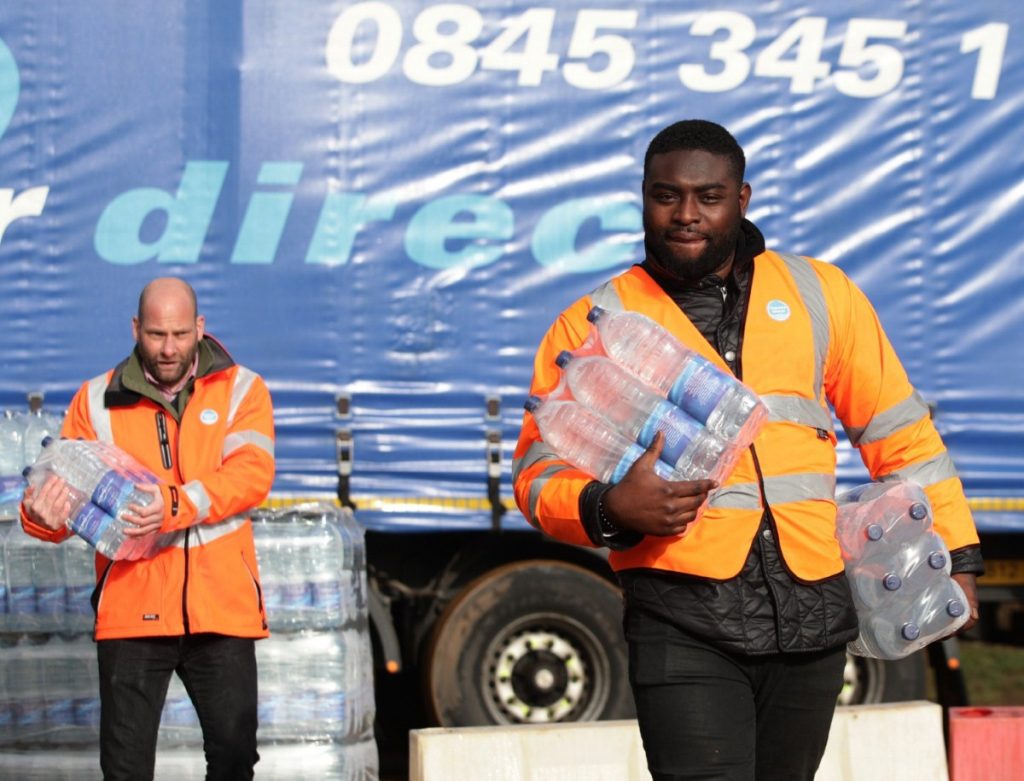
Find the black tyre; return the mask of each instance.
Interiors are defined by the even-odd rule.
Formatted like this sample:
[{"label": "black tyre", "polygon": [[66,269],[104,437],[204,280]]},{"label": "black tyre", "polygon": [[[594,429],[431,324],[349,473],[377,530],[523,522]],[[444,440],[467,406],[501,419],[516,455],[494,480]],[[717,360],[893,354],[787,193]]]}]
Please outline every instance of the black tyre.
[{"label": "black tyre", "polygon": [[622,604],[620,589],[587,569],[562,562],[533,560],[501,566],[470,583],[447,607],[435,625],[423,668],[427,709],[436,724],[447,726],[558,722],[629,718],[635,713],[628,681],[626,648],[621,628]]},{"label": "black tyre", "polygon": [[917,652],[901,660],[889,661],[855,656],[847,653],[847,663],[844,672],[844,685],[838,701],[840,705],[866,704],[926,699],[926,656],[924,652]]}]

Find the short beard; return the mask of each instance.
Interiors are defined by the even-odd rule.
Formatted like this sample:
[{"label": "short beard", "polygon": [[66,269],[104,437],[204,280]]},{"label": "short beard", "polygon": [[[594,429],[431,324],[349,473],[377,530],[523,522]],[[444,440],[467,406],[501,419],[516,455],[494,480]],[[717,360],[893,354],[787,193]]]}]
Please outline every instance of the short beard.
[{"label": "short beard", "polygon": [[661,244],[645,238],[646,255],[663,271],[682,282],[693,284],[716,272],[723,267],[736,247],[736,236],[723,243],[710,243],[696,260],[679,260]]}]

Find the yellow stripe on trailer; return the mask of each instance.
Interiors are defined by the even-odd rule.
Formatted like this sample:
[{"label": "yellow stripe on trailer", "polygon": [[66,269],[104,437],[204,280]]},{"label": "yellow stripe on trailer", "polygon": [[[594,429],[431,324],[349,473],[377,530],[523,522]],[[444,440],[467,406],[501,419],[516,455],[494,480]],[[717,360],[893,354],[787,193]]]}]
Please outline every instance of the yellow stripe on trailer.
[{"label": "yellow stripe on trailer", "polygon": [[[419,508],[464,510],[471,511],[490,511],[492,505],[486,498],[474,497],[372,496],[352,496],[353,501],[359,509],[372,510],[389,510]],[[338,498],[329,496],[271,496],[260,505],[264,508],[279,509],[309,503],[326,502],[338,505]],[[513,499],[508,498],[501,502],[507,510],[517,509]]]},{"label": "yellow stripe on trailer", "polygon": [[967,499],[969,506],[972,510],[993,512],[1000,511],[1024,511],[1024,498],[1016,497],[975,497]]}]

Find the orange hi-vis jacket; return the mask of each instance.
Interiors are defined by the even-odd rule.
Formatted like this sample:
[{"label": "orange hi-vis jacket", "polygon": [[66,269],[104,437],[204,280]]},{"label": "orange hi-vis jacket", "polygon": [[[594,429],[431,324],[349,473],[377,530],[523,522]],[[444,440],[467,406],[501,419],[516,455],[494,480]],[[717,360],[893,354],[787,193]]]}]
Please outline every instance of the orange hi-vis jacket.
[{"label": "orange hi-vis jacket", "polygon": [[[208,337],[201,342],[199,370],[179,421],[168,405],[159,402],[155,389],[141,388],[142,369],[135,354],[116,368],[85,383],[73,398],[61,433],[65,437],[103,440],[120,446],[159,477],[165,510],[161,532],[175,532],[172,542],[150,560],[112,561],[96,553],[98,583],[93,602],[97,609],[96,640],[209,633],[255,638],[268,636],[249,512],[268,496],[274,473],[274,436],[272,406],[268,388],[258,375],[233,361],[216,341]],[[66,529],[55,532],[32,523],[22,511],[22,522],[28,534],[58,543],[71,533]]]},{"label": "orange hi-vis jacket", "polygon": [[[650,568],[725,580],[739,574],[767,507],[787,570],[800,581],[816,582],[841,573],[844,567],[835,535],[835,437],[829,403],[874,480],[912,479],[923,486],[933,507],[934,527],[952,551],[979,542],[956,470],[930,418],[928,407],[911,385],[867,298],[839,268],[816,260],[768,251],[756,256],[742,337],[741,362],[743,381],[760,395],[770,412],[767,423],[723,486],[713,492],[701,520],[682,537],[645,536],[637,546],[608,555],[612,569]],[[568,307],[547,332],[537,352],[531,393],[543,395],[558,383],[557,354],[580,346],[590,331],[587,314],[594,304],[612,311],[631,310],[644,313],[672,332],[682,342],[727,372],[731,371],[678,306],[641,267],[634,266]],[[579,496],[593,478],[564,462],[543,441],[531,416],[526,414],[515,454],[513,476],[517,504],[530,522],[561,541],[592,546],[580,520]]]}]

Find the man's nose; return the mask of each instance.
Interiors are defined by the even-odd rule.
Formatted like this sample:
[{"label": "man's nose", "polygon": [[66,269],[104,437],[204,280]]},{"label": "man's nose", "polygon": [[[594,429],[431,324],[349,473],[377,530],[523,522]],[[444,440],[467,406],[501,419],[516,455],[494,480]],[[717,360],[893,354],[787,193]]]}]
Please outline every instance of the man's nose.
[{"label": "man's nose", "polygon": [[674,219],[679,223],[685,225],[693,224],[699,222],[701,217],[697,204],[696,199],[690,198],[681,198],[678,203],[673,215]]}]

